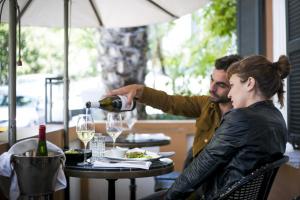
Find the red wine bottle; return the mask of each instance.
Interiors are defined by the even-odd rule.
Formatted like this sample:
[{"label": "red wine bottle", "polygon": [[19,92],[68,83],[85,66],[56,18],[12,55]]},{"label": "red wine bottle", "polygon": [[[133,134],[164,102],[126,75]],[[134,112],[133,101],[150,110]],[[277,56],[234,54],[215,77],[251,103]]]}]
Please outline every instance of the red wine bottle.
[{"label": "red wine bottle", "polygon": [[46,127],[45,125],[41,125],[40,124],[39,129],[38,144],[37,151],[36,155],[39,156],[48,156],[47,146],[46,137]]}]

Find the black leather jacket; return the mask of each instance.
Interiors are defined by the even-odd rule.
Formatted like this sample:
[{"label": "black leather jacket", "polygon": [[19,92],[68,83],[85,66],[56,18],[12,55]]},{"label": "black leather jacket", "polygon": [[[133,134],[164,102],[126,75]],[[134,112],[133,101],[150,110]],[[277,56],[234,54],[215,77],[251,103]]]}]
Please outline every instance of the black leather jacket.
[{"label": "black leather jacket", "polygon": [[214,196],[245,176],[255,169],[264,164],[273,161],[284,154],[287,140],[287,130],[285,122],[281,113],[278,109],[274,107],[272,101],[262,101],[245,108],[233,109],[225,114],[222,119],[220,126],[216,131],[214,136],[211,141],[206,147],[183,172],[167,192],[166,199],[184,199],[194,190],[201,186],[204,194],[204,198],[208,200],[214,198]]}]

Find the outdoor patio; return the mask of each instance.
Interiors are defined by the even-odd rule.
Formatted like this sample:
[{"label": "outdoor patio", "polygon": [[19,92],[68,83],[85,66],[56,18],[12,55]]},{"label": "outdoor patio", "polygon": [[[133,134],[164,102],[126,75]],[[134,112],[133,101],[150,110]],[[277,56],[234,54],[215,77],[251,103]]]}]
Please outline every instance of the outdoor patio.
[{"label": "outdoor patio", "polygon": [[[53,120],[47,124],[47,140],[63,149],[76,148],[82,149],[83,145],[78,138],[71,112],[83,111],[84,107],[77,107],[83,102],[96,101],[110,89],[134,83],[148,84],[146,78],[147,65],[161,62],[161,71],[166,70],[161,76],[155,77],[156,72],[154,68],[147,76],[153,78],[152,85],[158,86],[160,81],[166,81],[166,89],[174,93],[193,94],[191,89],[186,91],[184,87],[190,80],[196,89],[200,86],[196,84],[208,85],[205,78],[198,79],[192,76],[197,73],[199,77],[202,72],[188,68],[181,70],[181,60],[186,60],[185,54],[188,48],[194,48],[193,44],[205,39],[191,40],[184,42],[191,46],[182,47],[181,53],[172,55],[163,64],[163,59],[158,56],[149,61],[146,56],[149,44],[144,39],[148,37],[147,30],[149,24],[160,23],[175,19],[210,4],[208,0],[196,1],[192,0],[186,1],[184,7],[181,1],[171,2],[147,1],[147,6],[138,3],[134,7],[127,3],[114,1],[117,5],[101,5],[100,1],[75,1],[69,0],[48,2],[40,1],[32,2],[18,1],[22,11],[15,9],[16,1],[10,0],[5,3],[0,22],[9,22],[9,64],[7,73],[8,83],[7,95],[10,100],[7,106],[9,110],[7,122],[7,127],[0,126],[0,154],[7,152],[12,145],[27,138],[38,137],[38,123],[17,127],[17,112],[16,97],[20,95],[17,91],[17,54],[17,37],[18,15],[24,16],[21,25],[27,25],[54,27],[63,27],[64,43],[60,50],[62,54],[53,56],[64,57],[58,67],[64,76],[59,77],[60,83],[56,85],[60,93],[54,93],[59,100],[54,113],[59,115],[57,121]],[[218,53],[222,54],[223,47],[229,44],[229,50],[225,48],[225,54],[236,53],[245,56],[257,54],[263,55],[275,62],[281,54],[287,55],[292,65],[291,72],[286,83],[285,106],[280,108],[279,104],[275,104],[281,112],[286,122],[289,133],[289,141],[285,155],[289,156],[289,162],[280,167],[267,200],[298,200],[300,196],[299,182],[300,178],[300,129],[299,122],[300,116],[299,101],[300,81],[300,4],[298,0],[236,0],[236,35],[226,41]],[[154,177],[141,176],[137,178],[120,175],[120,179],[108,178],[80,178],[76,175],[67,177],[68,190],[61,190],[54,193],[53,198],[58,200],[63,199],[109,199],[111,184],[106,180],[115,180],[115,199],[137,199],[153,194],[155,183]],[[163,133],[170,138],[170,144],[144,148],[153,152],[174,152],[172,169],[176,172],[182,172],[185,159],[188,151],[192,145],[196,130],[195,119],[188,118],[171,120],[145,120],[148,112],[157,112],[139,105],[136,108],[140,118],[134,125],[133,132],[150,134]],[[70,42],[69,35],[73,27],[96,27],[102,37],[96,41],[104,46],[99,48],[108,54],[102,54],[98,57],[90,57],[93,61],[77,64],[77,70],[69,66],[73,64],[70,58]],[[106,133],[105,112],[94,114],[101,119],[96,121],[95,133]],[[80,69],[92,64],[94,71],[101,71],[101,75],[86,79],[80,79],[84,72]],[[190,15],[188,21],[190,34],[195,33],[202,33],[196,28],[197,24]],[[164,79],[169,71],[163,68],[168,65],[174,64],[170,77]],[[48,11],[48,7],[60,12],[54,19]],[[130,191],[133,178],[136,186],[135,198]],[[174,37],[168,41],[172,49],[179,38]],[[171,35],[186,27],[177,24]],[[207,94],[207,85],[195,93]],[[50,96],[46,87],[42,102]],[[211,46],[204,46],[209,50],[218,47],[218,42]],[[48,122],[49,116],[49,109],[43,118],[44,122]],[[201,69],[209,75],[211,66]],[[0,199],[5,199],[6,194],[2,193],[0,188]],[[196,66],[202,63],[192,60],[192,65]],[[40,87],[39,91],[44,91],[44,85],[37,83]],[[41,11],[35,13],[29,12],[30,8]],[[31,87],[25,89],[25,83],[22,91],[32,91]],[[197,51],[202,51],[203,46],[199,45]],[[172,77],[172,73],[177,74],[180,78]],[[161,30],[165,31],[164,27],[155,33],[159,35]],[[76,53],[74,58],[78,63],[81,57],[76,58]],[[5,0],[0,0],[0,6],[4,4]],[[104,7],[109,10],[98,12]],[[203,52],[195,57],[205,56]],[[44,110],[50,104],[46,101]],[[87,88],[92,81],[90,88],[85,90],[80,88]],[[112,20],[108,15],[116,15]],[[125,137],[129,131],[122,132]],[[111,47],[106,44],[115,42]],[[137,46],[137,49],[132,50],[132,46]],[[94,177],[103,176],[95,173]],[[120,32],[115,33],[111,27]],[[198,21],[204,15],[199,15]],[[97,90],[97,96],[92,93]],[[158,45],[155,49],[163,48]],[[94,80],[101,79],[101,83]],[[219,39],[220,44],[224,40]],[[81,81],[75,81],[78,77]],[[157,44],[152,41],[151,45]],[[179,74],[189,74],[185,76]],[[121,37],[112,37],[116,35]]]}]

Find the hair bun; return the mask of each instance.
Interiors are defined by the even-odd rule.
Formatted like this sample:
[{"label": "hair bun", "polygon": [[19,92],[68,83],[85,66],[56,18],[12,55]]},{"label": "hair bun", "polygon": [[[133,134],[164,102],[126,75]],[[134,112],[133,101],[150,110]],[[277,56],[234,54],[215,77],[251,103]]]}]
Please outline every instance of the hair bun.
[{"label": "hair bun", "polygon": [[290,72],[291,65],[290,64],[287,56],[283,55],[281,55],[278,60],[277,62],[272,63],[272,67],[273,65],[278,71],[280,75],[281,79],[283,79],[287,77]]}]

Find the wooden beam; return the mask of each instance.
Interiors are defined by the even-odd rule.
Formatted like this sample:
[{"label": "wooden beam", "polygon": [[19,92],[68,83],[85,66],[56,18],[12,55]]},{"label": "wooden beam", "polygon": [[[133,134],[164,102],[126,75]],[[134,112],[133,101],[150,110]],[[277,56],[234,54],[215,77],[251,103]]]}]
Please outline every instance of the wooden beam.
[{"label": "wooden beam", "polygon": [[265,5],[266,3],[265,10],[265,24],[266,26],[265,31],[266,37],[265,35],[266,41],[265,39],[266,45],[266,57],[270,60],[272,61],[273,59],[273,0],[266,0]]}]

